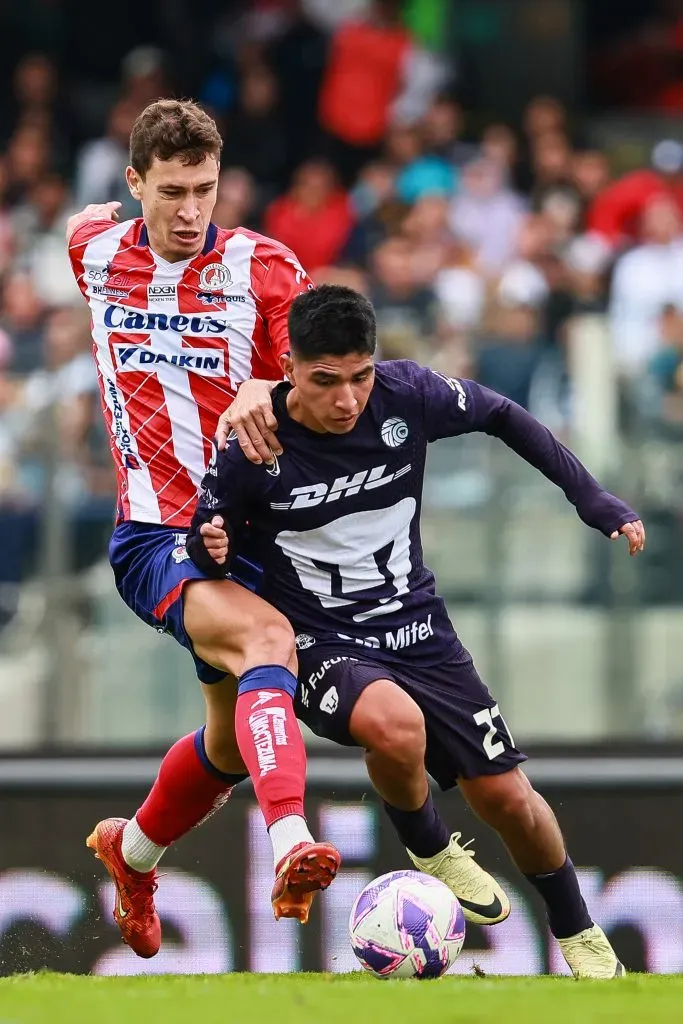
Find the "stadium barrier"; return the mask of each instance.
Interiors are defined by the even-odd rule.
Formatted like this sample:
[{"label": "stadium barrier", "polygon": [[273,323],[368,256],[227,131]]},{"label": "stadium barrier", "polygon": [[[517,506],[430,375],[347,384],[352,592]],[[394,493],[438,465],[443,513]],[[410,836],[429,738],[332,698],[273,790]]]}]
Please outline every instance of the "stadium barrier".
[{"label": "stadium barrier", "polygon": [[[373,876],[409,864],[368,784],[362,762],[355,756],[310,758],[308,812],[314,831],[339,845],[344,867],[333,887],[319,899],[309,926],[273,921],[270,905],[272,855],[260,814],[248,785],[239,789],[226,808],[188,836],[164,858],[157,904],[163,919],[165,940],[161,953],[151,961],[139,960],[121,941],[111,918],[112,891],[83,842],[95,821],[107,815],[132,815],[154,775],[158,757],[0,758],[0,974],[42,969],[99,974],[331,971],[344,972],[358,968],[347,939],[347,918],[354,896]],[[683,972],[683,890],[681,794],[683,790],[683,750],[664,756],[585,753],[581,756],[541,755],[530,761],[529,774],[558,812],[592,914],[606,928],[628,969],[664,973]],[[468,974],[475,966],[489,974],[529,975],[566,970],[547,928],[539,899],[512,867],[497,838],[474,818],[456,794],[436,797],[450,824],[467,838],[476,837],[477,858],[505,882],[514,908],[509,920],[493,929],[468,928],[466,946],[453,971]]]}]

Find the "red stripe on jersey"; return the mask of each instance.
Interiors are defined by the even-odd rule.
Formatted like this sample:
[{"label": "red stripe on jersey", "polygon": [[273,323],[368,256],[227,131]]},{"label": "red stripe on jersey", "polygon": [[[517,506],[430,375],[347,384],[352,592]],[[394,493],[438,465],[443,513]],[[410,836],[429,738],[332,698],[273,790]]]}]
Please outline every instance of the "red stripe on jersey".
[{"label": "red stripe on jersey", "polygon": [[68,245],[68,254],[78,286],[85,297],[87,289],[87,284],[84,280],[84,272],[83,257],[88,244],[93,238],[114,226],[114,222],[110,220],[95,220],[85,222],[77,227],[70,237]]},{"label": "red stripe on jersey", "polygon": [[157,620],[161,621],[168,610],[182,595],[183,588],[190,580],[186,578],[177,583],[174,587],[159,603],[154,609],[152,613]]}]

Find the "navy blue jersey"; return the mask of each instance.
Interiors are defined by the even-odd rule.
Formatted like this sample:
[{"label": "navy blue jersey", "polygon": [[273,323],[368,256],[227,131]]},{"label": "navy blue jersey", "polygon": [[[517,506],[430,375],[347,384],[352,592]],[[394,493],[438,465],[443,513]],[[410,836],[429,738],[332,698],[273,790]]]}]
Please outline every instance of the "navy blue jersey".
[{"label": "navy blue jersey", "polygon": [[416,657],[426,666],[463,651],[436,589],[433,573],[424,565],[420,532],[420,513],[427,443],[479,430],[497,436],[564,490],[584,521],[608,534],[638,516],[624,503],[602,490],[578,460],[529,414],[505,398],[471,381],[451,379],[407,360],[377,363],[375,384],[366,407],[351,433],[340,435],[314,432],[290,418],[287,409],[288,384],[279,385],[272,395],[283,453],[271,467],[249,463],[235,439],[213,458],[206,475],[187,547],[193,554],[199,526],[217,514],[222,515],[231,535],[231,553],[237,549],[246,523],[265,573],[261,594],[288,618],[296,631],[320,641],[350,640],[376,651],[375,656],[394,662]]}]

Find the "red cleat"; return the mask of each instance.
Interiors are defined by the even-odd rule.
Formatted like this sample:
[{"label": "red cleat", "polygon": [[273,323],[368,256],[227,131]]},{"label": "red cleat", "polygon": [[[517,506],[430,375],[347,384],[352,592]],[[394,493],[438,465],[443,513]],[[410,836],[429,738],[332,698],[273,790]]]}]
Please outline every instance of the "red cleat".
[{"label": "red cleat", "polygon": [[333,882],[341,863],[341,855],[335,847],[328,843],[313,843],[303,842],[296,845],[278,865],[276,869],[276,877],[271,898],[275,918],[296,918],[303,924],[307,923],[312,902],[315,892],[326,889]]},{"label": "red cleat", "polygon": [[142,873],[135,871],[126,864],[121,851],[123,830],[128,820],[119,818],[110,818],[99,822],[86,841],[86,845],[95,852],[95,856],[102,861],[116,887],[116,896],[113,915],[125,941],[139,957],[150,958],[156,955],[161,945],[161,923],[155,908],[153,896],[157,889],[157,871]]}]

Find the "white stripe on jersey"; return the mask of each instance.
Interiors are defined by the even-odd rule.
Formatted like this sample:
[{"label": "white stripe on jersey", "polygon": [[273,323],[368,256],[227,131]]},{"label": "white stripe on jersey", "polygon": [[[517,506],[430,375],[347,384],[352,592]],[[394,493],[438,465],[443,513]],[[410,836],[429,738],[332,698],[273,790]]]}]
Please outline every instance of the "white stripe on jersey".
[{"label": "white stripe on jersey", "polygon": [[[126,496],[131,510],[131,517],[158,524],[161,520],[159,505],[148,467],[139,456],[136,438],[132,432],[125,400],[116,382],[117,374],[112,362],[109,344],[109,331],[103,322],[107,304],[99,295],[93,295],[89,282],[88,293],[93,322],[92,333],[96,362],[102,377],[103,399],[111,413],[114,440],[119,453],[119,461],[123,462],[127,486]],[[95,262],[104,268],[113,259],[119,249],[121,239],[130,226],[130,221],[120,225],[115,225],[112,230],[96,235],[86,246],[83,262],[87,268]],[[134,469],[125,468],[125,454],[133,455],[140,468]]]},{"label": "white stripe on jersey", "polygon": [[[162,363],[156,366],[156,373],[163,392],[169,417],[175,455],[180,466],[186,468],[198,492],[205,470],[205,454],[198,405],[191,388],[190,374],[171,364],[166,366]],[[173,273],[173,267],[161,262],[156,267],[150,285],[173,284],[175,288],[172,297],[164,302],[163,307],[157,307],[172,316],[179,313],[177,288],[178,276]],[[152,341],[155,353],[162,353],[170,357],[191,353],[192,349],[183,345],[182,336],[170,332],[154,331]],[[222,350],[216,349],[215,354],[225,358]]]},{"label": "white stripe on jersey", "polygon": [[[239,304],[240,316],[240,327],[230,334],[230,364],[229,369],[231,385],[235,390],[240,383],[252,377],[252,365],[253,337],[256,319],[256,310],[254,305],[253,313],[245,304]],[[252,278],[252,259],[257,241],[237,232],[225,243],[222,261],[229,271],[233,284],[226,289],[246,296],[250,293]],[[226,308],[230,309],[229,301]]]}]

